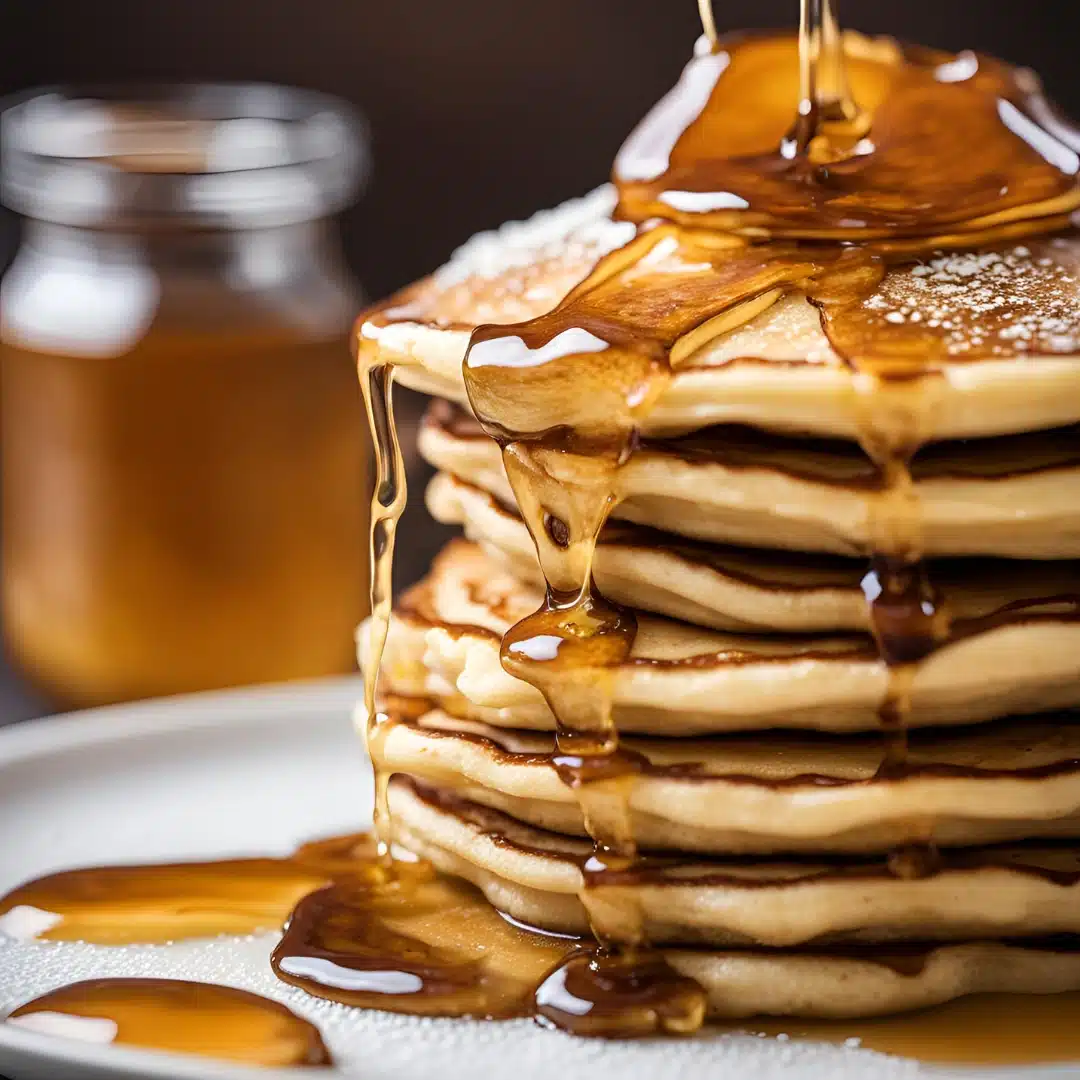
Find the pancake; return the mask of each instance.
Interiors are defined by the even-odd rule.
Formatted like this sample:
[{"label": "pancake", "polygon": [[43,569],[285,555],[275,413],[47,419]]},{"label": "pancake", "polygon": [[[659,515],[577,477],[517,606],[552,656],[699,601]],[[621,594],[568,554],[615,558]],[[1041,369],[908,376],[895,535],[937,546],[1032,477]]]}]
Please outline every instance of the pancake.
[{"label": "pancake", "polygon": [[[889,676],[869,638],[856,635],[741,635],[704,629],[642,613],[630,658],[612,671],[613,716],[621,731],[673,736],[782,727],[841,732],[876,730]],[[429,576],[400,599],[390,628],[382,672],[383,690],[406,695],[439,697],[451,703],[456,711],[501,727],[554,730],[554,718],[538,689],[504,672],[500,659],[500,638],[508,627],[540,606],[543,594],[511,577],[472,543],[454,540],[436,558]],[[1072,602],[1031,610],[1006,608],[995,617],[956,624],[957,638],[921,663],[911,688],[911,727],[977,722],[1007,715],[1080,705],[1080,627]],[[358,634],[363,666],[367,634]]]},{"label": "pancake", "polygon": [[[725,630],[804,632],[836,630],[870,631],[869,610],[861,584],[867,569],[864,561],[698,543],[658,530],[612,521],[601,535],[593,565],[593,576],[603,596],[619,603],[707,627]],[[932,581],[947,599],[952,616],[963,619],[987,615],[1005,605],[1055,595],[1080,594],[1080,564],[1075,562],[978,560],[957,560],[932,566]],[[543,580],[532,540],[520,515],[483,490],[444,472],[433,479],[426,492],[427,509],[439,523],[463,526],[466,537],[479,545],[518,579],[541,588]]]},{"label": "pancake", "polygon": [[[692,740],[624,738],[620,747],[640,764],[627,796],[639,848],[713,854],[828,853],[885,853],[916,838],[947,847],[977,845],[1040,837],[1080,837],[1080,713],[1005,721],[975,729],[918,732],[909,741],[907,769],[901,777],[878,777],[883,750],[878,736],[836,737],[774,733]],[[389,701],[389,720],[371,751],[381,769],[410,775],[544,829],[585,837],[586,829],[573,789],[559,776],[552,735],[492,728],[416,701]],[[358,715],[357,726],[363,732],[366,715]]]},{"label": "pancake", "polygon": [[665,958],[678,971],[693,978],[708,991],[708,1016],[714,1020],[769,1016],[845,1019],[896,1013],[933,1006],[965,995],[997,992],[1053,994],[1080,986],[1080,955],[1056,944],[979,942],[950,945],[908,947],[885,953],[880,948],[863,952],[731,950],[665,950]]},{"label": "pancake", "polygon": [[[858,448],[845,443],[779,439],[743,429],[714,428],[679,439],[646,440],[616,475],[616,518],[704,541],[855,556],[865,554],[871,547],[870,519],[884,488],[879,472]],[[1080,427],[1055,431],[979,442],[939,444],[915,459],[912,470],[921,516],[925,556],[983,555],[1030,559],[1080,558]],[[429,410],[418,437],[421,454],[432,465],[488,492],[506,505],[515,505],[498,446],[469,415],[439,401]],[[556,481],[573,482],[578,461],[570,454],[549,453],[542,463]],[[548,511],[558,518],[561,508],[549,505]]]},{"label": "pancake", "polygon": [[[645,935],[653,944],[790,947],[851,942],[936,941],[1075,933],[1080,927],[1080,843],[1040,841],[1019,845],[964,849],[941,854],[938,871],[923,877],[897,876],[884,859],[850,860],[838,857],[709,859],[674,856],[639,860],[630,871],[608,873],[590,892],[590,911],[624,912],[629,904],[640,917]],[[389,785],[394,837],[403,847],[477,886],[495,907],[521,921],[556,933],[588,934],[589,920],[580,896],[586,881],[583,868],[594,852],[591,842],[535,828],[498,811],[399,776]],[[607,919],[609,925],[625,925],[625,919]]]},{"label": "pancake", "polygon": [[[893,270],[863,306],[864,334],[877,340],[918,332],[921,319],[951,328],[946,358],[923,383],[930,408],[926,436],[930,440],[992,436],[1080,422],[1080,329],[1075,238],[1069,237],[972,255],[945,256]],[[601,256],[628,242],[634,226],[610,220],[616,196],[606,185],[581,199],[472,239],[438,273],[397,295],[359,325],[359,336],[377,345],[382,357],[399,365],[399,377],[404,384],[463,403],[466,399],[460,370],[472,328],[479,324],[519,322],[547,312],[581,280]],[[695,350],[677,366],[676,376],[645,421],[646,435],[680,434],[711,424],[738,423],[775,430],[856,440],[866,423],[865,406],[849,367],[836,355],[822,329],[817,312],[802,295],[772,289],[734,313],[735,329]],[[975,361],[964,358],[972,341],[995,340],[990,356]]]}]

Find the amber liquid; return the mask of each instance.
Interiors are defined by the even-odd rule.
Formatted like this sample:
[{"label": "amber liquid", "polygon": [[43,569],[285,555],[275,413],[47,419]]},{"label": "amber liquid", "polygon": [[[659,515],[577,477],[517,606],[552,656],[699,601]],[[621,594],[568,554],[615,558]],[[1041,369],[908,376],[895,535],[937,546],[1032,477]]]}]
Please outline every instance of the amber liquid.
[{"label": "amber liquid", "polygon": [[[224,933],[243,934],[289,924],[271,962],[278,977],[316,996],[359,1006],[413,1014],[499,1018],[529,1016],[576,1034],[629,1036],[693,1031],[701,1024],[700,989],[656,955],[599,954],[588,942],[534,931],[500,915],[472,885],[438,874],[425,862],[397,863],[389,881],[372,837],[340,836],[304,845],[287,858],[93,868],[60,872],[25,884],[0,899],[0,926],[12,933],[20,911],[32,910],[52,923],[37,938],[102,944],[161,943]],[[102,979],[63,987],[14,1009],[11,1017],[25,1027],[55,1036],[210,1055],[259,1064],[326,1064],[330,1059],[315,1028],[275,1002],[225,987],[157,979]],[[984,995],[958,1000],[937,1009],[870,1020],[769,1019],[729,1022],[723,1030],[841,1043],[854,1040],[869,1049],[936,1062],[1008,1064],[1074,1060],[1080,1056],[1080,1031],[1075,1022],[1080,992],[1044,995]],[[918,975],[929,954],[919,946],[882,946],[859,954],[902,977]],[[1076,949],[1080,944],[1063,940],[1044,943],[1050,949]]]},{"label": "amber liquid", "polygon": [[869,1020],[851,1021],[800,1021],[796,1020],[753,1022],[738,1026],[738,1030],[765,1035],[860,1046],[866,1049],[930,1063],[973,1065],[1014,1065],[1074,1061],[1080,1053],[1080,1037],[1075,1020],[1080,1010],[1080,992],[1046,995],[987,994],[958,999],[933,1009]]},{"label": "amber liquid", "polygon": [[240,684],[320,676],[352,670],[352,630],[365,612],[366,452],[360,398],[343,341],[310,343],[283,331],[192,333],[155,328],[131,351],[116,357],[74,357],[27,351],[8,343],[2,351],[2,377],[4,622],[10,649],[21,666],[61,705],[85,705]]},{"label": "amber liquid", "polygon": [[[372,499],[369,538],[370,572],[369,593],[371,617],[369,632],[369,660],[365,668],[363,705],[366,713],[366,742],[373,761],[378,759],[378,743],[383,733],[385,718],[379,711],[376,695],[382,656],[388,631],[392,605],[392,575],[397,525],[406,504],[407,488],[403,459],[398,439],[393,408],[393,367],[373,361],[362,347],[357,356],[357,369],[370,428],[376,450],[376,476]],[[379,855],[386,871],[392,876],[394,867],[391,849],[392,835],[387,797],[390,775],[373,765],[375,794],[373,820]]]},{"label": "amber liquid", "polygon": [[193,1054],[261,1066],[327,1066],[333,1063],[317,1029],[282,1005],[255,994],[228,987],[175,980],[143,979],[100,979],[68,985],[24,1005],[11,1014],[10,1022],[26,1030],[97,1043],[117,1043],[160,1050]]}]

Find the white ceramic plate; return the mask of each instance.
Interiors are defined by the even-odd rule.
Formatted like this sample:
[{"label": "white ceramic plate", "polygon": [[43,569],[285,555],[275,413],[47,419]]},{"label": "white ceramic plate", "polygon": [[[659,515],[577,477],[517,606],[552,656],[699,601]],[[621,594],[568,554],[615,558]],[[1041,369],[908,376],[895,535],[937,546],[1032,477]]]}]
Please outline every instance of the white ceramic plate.
[{"label": "white ceramic plate", "polygon": [[[358,829],[370,818],[371,785],[365,761],[351,729],[350,713],[360,688],[354,679],[299,686],[196,696],[75,714],[0,730],[0,892],[41,873],[80,865],[285,853],[305,839]],[[928,1074],[915,1064],[852,1049],[733,1036],[631,1043],[602,1043],[544,1031],[527,1021],[492,1023],[421,1019],[350,1009],[315,1000],[274,980],[267,963],[272,937],[123,948],[0,941],[0,1012],[69,981],[114,975],[154,975],[233,984],[280,999],[320,1027],[342,1073],[367,1080],[461,1080],[508,1076],[515,1079],[724,1080],[871,1080]],[[259,1077],[292,1080],[310,1070],[253,1070],[199,1058],[52,1039],[0,1024],[0,1076],[23,1080],[135,1077],[204,1080]],[[1074,1068],[932,1072],[961,1077],[1080,1076],[1080,1063]]]}]

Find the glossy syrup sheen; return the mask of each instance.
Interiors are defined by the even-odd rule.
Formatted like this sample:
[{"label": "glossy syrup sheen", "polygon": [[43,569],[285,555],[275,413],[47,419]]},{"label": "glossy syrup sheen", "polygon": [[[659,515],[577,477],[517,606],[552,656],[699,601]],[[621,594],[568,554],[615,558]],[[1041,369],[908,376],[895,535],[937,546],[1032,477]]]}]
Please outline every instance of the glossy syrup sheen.
[{"label": "glossy syrup sheen", "polygon": [[184,863],[89,867],[54,873],[25,883],[0,898],[0,930],[14,937],[54,941],[87,941],[104,945],[152,943],[225,934],[245,934],[280,929],[295,904],[305,895],[343,876],[364,872],[371,839],[363,833],[303,846],[288,858],[234,859]]},{"label": "glossy syrup sheen", "polygon": [[7,1020],[22,1029],[74,1040],[100,1044],[115,1043],[158,1050],[199,1055],[266,1067],[329,1066],[333,1062],[316,1027],[284,1006],[254,993],[217,985],[162,979],[102,979],[70,984],[46,994],[16,1009]]},{"label": "glossy syrup sheen", "polygon": [[[503,1018],[534,1015],[544,1023],[578,1033],[628,1036],[693,1031],[701,1022],[702,999],[694,983],[650,954],[602,953],[574,939],[543,934],[504,918],[470,885],[436,875],[424,862],[400,864],[394,891],[371,889],[382,873],[372,839],[347,836],[305,846],[280,864],[319,868],[337,881],[302,899],[272,960],[279,977],[318,996],[361,1006],[431,1015]],[[265,1065],[328,1065],[330,1057],[314,1027],[275,1002],[228,987],[160,979],[101,979],[64,986],[15,1009],[8,1017],[20,1027],[59,1037],[200,1054]],[[1074,1024],[1080,993],[1041,996],[992,995],[969,998],[934,1010],[881,1019],[836,1021],[770,1020],[729,1022],[724,1029],[834,1042],[856,1040],[868,1048],[932,1061],[998,1063],[1070,1060],[1080,1056],[1080,1032]],[[228,861],[168,866],[175,892],[172,923],[157,918],[153,941],[232,930],[237,887],[226,886],[219,897],[205,887],[209,867],[220,866],[219,882],[236,881],[238,862]],[[922,972],[928,953],[923,945],[849,947],[846,951],[910,977]],[[98,890],[96,920],[81,927],[83,939],[110,945],[122,939],[106,930],[103,918],[113,899],[112,918],[120,923],[136,910],[126,889]],[[50,876],[40,890],[29,886],[8,896],[0,907],[10,911],[12,899],[50,892],[56,908],[68,890],[81,897],[89,872],[119,882],[107,867]],[[183,877],[190,870],[202,884],[198,896],[209,912],[197,931],[179,911],[193,896]],[[159,902],[164,898],[162,866],[121,867],[129,885],[141,875],[150,878]],[[1034,949],[1075,950],[1075,939],[1026,943]],[[241,875],[255,893],[263,880]]]},{"label": "glossy syrup sheen", "polygon": [[[655,998],[636,984],[624,1001],[620,989],[630,987],[622,960],[617,964],[584,941],[530,930],[503,918],[471,885],[437,873],[425,860],[395,860],[388,865],[373,834],[336,837],[304,845],[286,858],[86,868],[57,873],[26,883],[0,899],[0,932],[23,938],[84,941],[104,945],[166,943],[184,939],[286,928],[270,962],[277,977],[314,995],[359,1006],[424,1015],[502,1018],[542,1015],[547,1023],[584,1034],[640,1035],[676,1029],[680,1022],[671,1008],[655,1008]],[[103,980],[66,987],[13,1011],[12,1018],[53,1012],[115,1023],[110,1040],[254,1061],[257,1053],[273,1056],[264,1064],[287,1063],[288,1054],[314,1054],[313,1029],[277,1005],[251,995],[202,984],[152,980]],[[38,1020],[22,1025],[71,1038],[101,1038],[102,1026]],[[566,977],[578,998],[591,997],[596,1005],[587,1017],[569,1008],[559,972],[564,962],[573,965]],[[693,1027],[700,1025],[705,1003],[695,983],[675,975],[673,984],[697,1011]],[[299,1056],[293,1063],[320,1063]]]},{"label": "glossy syrup sheen", "polygon": [[629,138],[617,158],[614,175],[621,188],[620,214],[638,222],[657,216],[689,225],[760,231],[775,237],[903,237],[976,230],[982,223],[1057,213],[1077,204],[1075,134],[1043,97],[1036,77],[992,58],[968,52],[956,55],[852,34],[843,36],[844,92],[855,107],[841,137],[828,141],[809,131],[800,150],[793,139],[793,104],[800,96],[800,46],[793,36],[749,35],[724,40],[692,60],[679,83]]}]

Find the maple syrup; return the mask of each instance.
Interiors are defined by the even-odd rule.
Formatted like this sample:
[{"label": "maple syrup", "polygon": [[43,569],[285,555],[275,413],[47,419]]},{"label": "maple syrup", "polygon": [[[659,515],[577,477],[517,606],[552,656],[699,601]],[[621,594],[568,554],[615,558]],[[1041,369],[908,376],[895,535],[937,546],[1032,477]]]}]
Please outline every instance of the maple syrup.
[{"label": "maple syrup", "polygon": [[[376,759],[384,716],[378,711],[377,684],[391,615],[392,601],[392,574],[397,525],[406,505],[407,489],[405,470],[393,413],[393,367],[380,361],[361,345],[357,359],[357,368],[375,450],[376,474],[371,504],[369,556],[371,570],[370,583],[369,660],[364,669],[364,706],[366,717],[366,740],[372,759]],[[387,792],[389,775],[374,766],[374,830],[381,860],[386,870],[392,873],[393,861],[390,850],[391,837]]]},{"label": "maple syrup", "polygon": [[[281,980],[332,1001],[411,1014],[505,1019],[529,1016],[574,1034],[628,1037],[693,1033],[706,1017],[702,988],[649,950],[606,951],[572,936],[541,932],[501,914],[470,884],[439,874],[425,861],[398,861],[389,880],[374,837],[359,833],[304,844],[288,857],[178,864],[89,868],[52,874],[0,898],[0,931],[15,930],[14,913],[37,938],[105,944],[158,943],[288,925],[271,961]],[[14,1009],[9,1020],[46,1034],[216,1056],[264,1064],[329,1064],[329,1057],[314,1028],[277,1003],[227,987],[160,979],[104,979],[65,986]],[[868,1020],[766,1020],[727,1025],[731,1029],[843,1042],[934,1061],[1028,1062],[1080,1057],[1080,1036],[1073,1021],[1080,992],[1028,997],[1000,994],[957,1001],[932,1012]],[[877,946],[831,945],[821,956],[853,957],[885,967],[905,978],[922,974],[933,946],[894,943]],[[1066,857],[1060,868],[1025,863],[1021,856],[1003,856],[1011,865],[1066,886],[1080,877]],[[1076,938],[1062,937],[1019,941],[1026,949],[1068,953],[1080,948]],[[1011,1013],[1019,1019],[996,1027],[999,1037],[978,1044],[979,1024]],[[979,865],[996,857],[953,853],[957,865]],[[628,873],[644,880],[664,864],[657,860]],[[882,866],[837,868],[840,874],[884,873]],[[774,954],[816,955],[808,949],[769,950]]]},{"label": "maple syrup", "polygon": [[48,1035],[94,1043],[113,1043],[236,1061],[250,1065],[277,1067],[329,1066],[334,1063],[316,1027],[277,1002],[246,991],[218,985],[175,980],[131,978],[93,980],[66,985],[25,1004],[10,1014],[8,1022],[22,1029]]},{"label": "maple syrup", "polygon": [[[675,977],[681,1005],[659,1010],[645,984],[587,942],[526,928],[500,915],[472,885],[438,873],[423,860],[395,860],[389,871],[377,837],[358,833],[305,844],[287,857],[86,868],[57,873],[26,883],[0,899],[0,933],[29,940],[82,941],[104,945],[159,944],[200,937],[286,929],[270,960],[277,977],[314,995],[359,1006],[424,1015],[506,1018],[544,1014],[547,1022],[577,1033],[633,1036],[675,1030],[677,1012],[684,1007],[693,1027],[700,1025],[705,1001],[688,980]],[[251,994],[230,999],[225,988],[159,980],[101,980],[91,984],[74,984],[14,1010],[13,1019],[30,1013],[59,1012],[110,1020],[117,1025],[116,1040],[161,1049],[200,1051],[228,1057],[245,1052],[249,1033],[283,1023],[279,1007],[267,1001],[268,1020]],[[552,1002],[563,962],[573,964],[569,985],[593,996],[598,1008],[587,1017]],[[167,1018],[176,1012],[179,1026],[171,1029]],[[286,1034],[296,1047],[296,1031]],[[631,993],[623,1002],[620,987]]]},{"label": "maple syrup", "polygon": [[985,235],[984,230],[1021,221],[1035,233],[1062,227],[1079,201],[1075,139],[1064,124],[1048,127],[1042,90],[1032,75],[984,55],[900,46],[894,40],[839,33],[829,0],[804,0],[800,40],[790,35],[745,34],[719,40],[713,48],[700,48],[678,84],[636,129],[619,153],[615,167],[622,215],[639,223],[655,218],[771,239],[925,240],[936,236],[960,241]]}]

